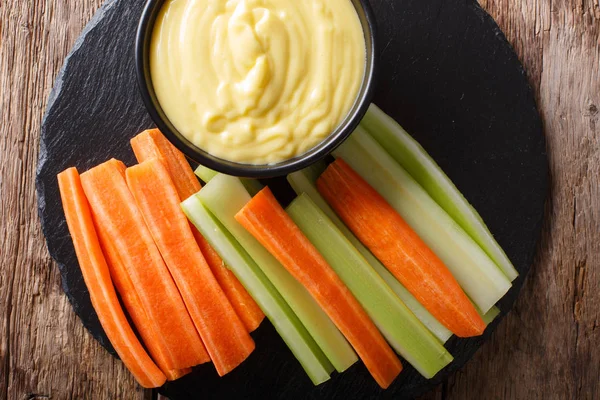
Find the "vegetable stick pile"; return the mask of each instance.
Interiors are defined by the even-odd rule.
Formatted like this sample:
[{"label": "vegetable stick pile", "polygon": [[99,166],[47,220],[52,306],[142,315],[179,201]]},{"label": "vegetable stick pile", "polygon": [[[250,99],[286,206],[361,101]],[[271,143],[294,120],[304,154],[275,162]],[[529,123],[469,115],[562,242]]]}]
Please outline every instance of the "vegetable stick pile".
[{"label": "vegetable stick pile", "polygon": [[[267,316],[315,386],[329,380],[333,371],[343,372],[360,359],[381,388],[387,388],[402,371],[401,357],[427,378],[432,378],[454,359],[444,346],[450,336],[467,337],[478,336],[500,312],[496,306],[518,274],[475,210],[424,150],[393,120],[372,104],[357,131],[332,154],[337,159],[328,166],[320,162],[287,178],[298,197],[284,210],[269,189],[257,181],[222,175],[201,166],[194,172],[183,154],[156,129],[144,131],[130,141],[139,164],[129,167],[114,158],[81,174],[73,167],[57,175],[66,219],[83,276],[99,320],[120,358],[142,387],[157,387],[190,373],[193,366],[211,361],[220,377],[234,370],[256,349],[251,334]],[[207,183],[203,188],[196,175]]]}]

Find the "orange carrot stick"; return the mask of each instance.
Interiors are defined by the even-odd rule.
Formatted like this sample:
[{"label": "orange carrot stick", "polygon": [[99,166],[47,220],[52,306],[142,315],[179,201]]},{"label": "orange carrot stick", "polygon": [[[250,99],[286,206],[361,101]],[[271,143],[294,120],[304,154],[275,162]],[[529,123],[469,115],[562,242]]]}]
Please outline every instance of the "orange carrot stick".
[{"label": "orange carrot stick", "polygon": [[[158,129],[143,131],[131,140],[131,145],[139,163],[154,157],[159,158],[166,166],[170,176],[177,189],[181,202],[201,190],[201,185],[182,152],[170,143]],[[194,236],[217,281],[227,296],[232,306],[247,328],[249,332],[254,331],[264,319],[264,314],[253,299],[235,276],[226,266],[220,257],[193,224],[190,224]]]},{"label": "orange carrot stick", "polygon": [[[94,222],[97,230],[100,243],[108,264],[109,270],[115,286],[136,328],[152,357],[166,376],[167,380],[172,381],[177,379],[191,372],[191,368],[176,369],[173,362],[165,339],[154,324],[145,310],[142,302],[139,297],[136,289],[130,278],[126,267],[121,261],[117,251],[114,246],[110,236],[106,232],[97,222]],[[123,163],[115,160],[111,160],[112,165],[125,180],[126,167]]]},{"label": "orange carrot stick", "polygon": [[135,335],[119,303],[110,275],[94,226],[90,209],[82,187],[79,175],[76,168],[70,168],[58,174],[59,189],[67,223],[84,280],[88,289],[93,307],[108,338],[122,361],[141,386],[148,388],[161,386],[166,380],[165,376],[148,355]]},{"label": "orange carrot stick", "polygon": [[330,165],[317,181],[318,190],[350,229],[433,316],[459,337],[467,337],[481,335],[485,328],[485,324],[449,270],[393,208],[365,181],[340,158]]},{"label": "orange carrot stick", "polygon": [[124,166],[121,162],[113,159],[87,171],[81,177],[83,188],[90,204],[97,228],[110,244],[124,266],[141,303],[152,324],[164,339],[169,353],[169,369],[181,369],[209,361],[209,357],[193,324],[177,288],[155,244],[123,176]]},{"label": "orange carrot stick", "polygon": [[282,208],[272,194],[267,186],[262,190],[235,215],[236,220],[254,236],[310,293],[352,345],[378,384],[383,388],[387,388],[400,372],[402,368],[400,361],[370,319],[362,307],[316,249],[304,235]]},{"label": "orange carrot stick", "polygon": [[111,277],[118,292],[127,311],[152,357],[166,376],[167,380],[172,381],[177,379],[191,372],[191,368],[174,369],[167,343],[146,312],[133,283],[129,277],[128,273],[112,243],[111,238],[107,236],[103,229],[97,229],[102,249],[107,261]]},{"label": "orange carrot stick", "polygon": [[184,154],[180,151],[157,129],[153,129],[142,132],[129,141],[139,164],[151,158],[158,158],[165,164],[173,182],[182,201],[201,190],[201,185],[190,166]]},{"label": "orange carrot stick", "polygon": [[190,315],[220,376],[227,374],[245,360],[254,349],[255,345],[246,328],[235,312],[211,271],[194,238],[187,219],[180,206],[180,200],[175,187],[163,162],[156,158],[152,158],[126,170],[127,183],[134,197],[159,250],[177,285]]}]

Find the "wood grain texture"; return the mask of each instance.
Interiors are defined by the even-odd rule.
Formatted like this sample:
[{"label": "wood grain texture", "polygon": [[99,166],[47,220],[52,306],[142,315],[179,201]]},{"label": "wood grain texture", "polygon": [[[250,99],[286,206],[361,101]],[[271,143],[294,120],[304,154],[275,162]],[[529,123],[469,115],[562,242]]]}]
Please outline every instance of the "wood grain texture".
[{"label": "wood grain texture", "polygon": [[[523,398],[600,398],[600,150],[600,3],[596,0],[529,0],[520,2],[507,0],[481,0],[482,5],[496,19],[527,69],[545,125],[552,183],[543,235],[538,256],[515,309],[504,319],[492,338],[464,369],[424,399]],[[0,0],[0,194],[0,399],[69,398],[135,399],[149,397],[149,392],[141,391],[121,364],[100,347],[83,328],[62,292],[58,272],[47,254],[37,218],[34,180],[39,142],[39,127],[49,91],[63,60],[83,27],[102,0],[44,0],[16,1]]]},{"label": "wood grain texture", "polygon": [[101,0],[71,1],[0,1],[0,110],[2,122],[0,128],[0,264],[0,399],[139,399],[146,398],[147,393],[140,389],[121,363],[108,354],[85,330],[74,314],[62,290],[58,271],[49,258],[39,226],[34,184],[39,142],[40,123],[48,95],[59,68],[82,28],[100,4]]}]

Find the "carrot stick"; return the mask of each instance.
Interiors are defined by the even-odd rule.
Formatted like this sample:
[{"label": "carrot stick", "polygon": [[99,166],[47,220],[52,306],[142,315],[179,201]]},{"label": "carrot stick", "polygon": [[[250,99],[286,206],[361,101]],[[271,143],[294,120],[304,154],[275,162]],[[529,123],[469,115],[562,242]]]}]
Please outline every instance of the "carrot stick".
[{"label": "carrot stick", "polygon": [[362,307],[320,254],[280,206],[267,186],[247,203],[234,217],[242,225],[304,286],[337,326],[353,347],[379,385],[386,389],[400,372],[402,368],[400,361],[370,319]]},{"label": "carrot stick", "polygon": [[[168,344],[155,326],[146,312],[124,264],[122,263],[117,251],[114,246],[110,236],[95,222],[101,246],[107,261],[110,273],[116,288],[136,328],[152,357],[166,376],[167,380],[172,381],[177,379],[191,372],[191,368],[174,369],[168,348]],[[115,160],[112,164],[123,178],[125,178],[126,166],[122,163]]]},{"label": "carrot stick", "polygon": [[165,164],[173,182],[181,199],[184,200],[196,193],[201,189],[201,185],[190,166],[184,154],[180,151],[157,129],[151,129],[142,132],[129,141],[139,164],[140,163],[154,157],[159,159]]},{"label": "carrot stick", "polygon": [[[158,129],[151,129],[140,133],[131,140],[131,145],[139,164],[153,157],[159,158],[166,166],[170,176],[177,190],[181,202],[201,190],[201,185],[182,152],[170,143]],[[264,319],[264,314],[234,274],[228,269],[219,256],[193,224],[190,224],[194,236],[217,281],[227,296],[232,306],[247,328],[249,332],[254,331]]]},{"label": "carrot stick", "polygon": [[175,187],[163,162],[156,158],[152,158],[142,163],[127,169],[126,174],[127,182],[147,225],[180,292],[190,315],[220,376],[227,374],[245,360],[254,349],[255,345],[246,328],[235,312],[211,271],[194,238],[187,219],[180,206],[180,200]]},{"label": "carrot stick", "polygon": [[119,303],[101,247],[95,230],[89,205],[83,190],[77,168],[70,168],[58,174],[58,182],[63,207],[67,223],[85,283],[88,289],[93,307],[108,338],[122,361],[141,386],[148,388],[158,387],[165,383],[166,377],[148,355],[135,335]]},{"label": "carrot stick", "polygon": [[419,301],[440,322],[460,338],[481,335],[485,328],[485,324],[446,266],[442,262],[427,246],[397,212],[365,181],[340,158],[330,165],[317,181],[318,190],[345,223],[354,233],[390,271]]},{"label": "carrot stick", "polygon": [[[177,379],[191,372],[191,368],[174,369],[167,343],[146,312],[133,283],[129,277],[128,273],[112,243],[111,239],[103,229],[98,229],[98,233],[102,249],[107,261],[110,273],[117,291],[120,295],[123,303],[136,328],[152,357],[166,376],[167,380],[172,381]],[[97,227],[99,223],[95,223]]]},{"label": "carrot stick", "polygon": [[[97,228],[112,248],[124,267],[141,304],[151,323],[164,340],[169,356],[168,369],[181,369],[209,361],[208,355],[187,311],[176,286],[147,227],[123,176],[124,166],[121,162],[113,159],[87,171],[81,177],[83,188],[90,204]],[[136,325],[140,329],[144,328]]]}]

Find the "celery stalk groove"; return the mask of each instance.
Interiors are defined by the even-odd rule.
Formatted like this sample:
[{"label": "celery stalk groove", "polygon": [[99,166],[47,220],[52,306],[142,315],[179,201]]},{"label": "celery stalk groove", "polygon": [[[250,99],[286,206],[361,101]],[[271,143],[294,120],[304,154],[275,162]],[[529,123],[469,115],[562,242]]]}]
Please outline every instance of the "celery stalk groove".
[{"label": "celery stalk groove", "polygon": [[260,243],[235,220],[235,215],[251,198],[238,178],[221,174],[217,174],[197,195],[202,202],[226,228],[247,252],[277,289],[296,314],[336,369],[341,373],[358,360],[353,349],[331,320],[319,306],[309,293]]},{"label": "celery stalk groove", "polygon": [[187,217],[198,229],[220,255],[228,266],[252,296],[300,363],[313,383],[317,385],[328,380],[333,368],[325,355],[281,295],[260,269],[229,233],[202,204],[195,195],[182,202],[182,208]]},{"label": "celery stalk groove", "polygon": [[328,263],[356,298],[392,347],[425,377],[431,378],[454,359],[433,335],[415,316],[386,284],[350,242],[309,197],[304,193],[297,197],[287,208],[287,212],[295,223],[323,256]]},{"label": "celery stalk groove", "polygon": [[334,152],[334,156],[344,160],[376,190],[397,211],[450,270],[468,296],[485,314],[512,286],[508,279],[481,248],[374,139],[360,127]]},{"label": "celery stalk groove", "polygon": [[479,245],[511,281],[518,277],[518,273],[501,247],[497,242],[480,216],[439,166],[419,144],[395,121],[372,103],[361,124],[368,132],[428,193]]}]

